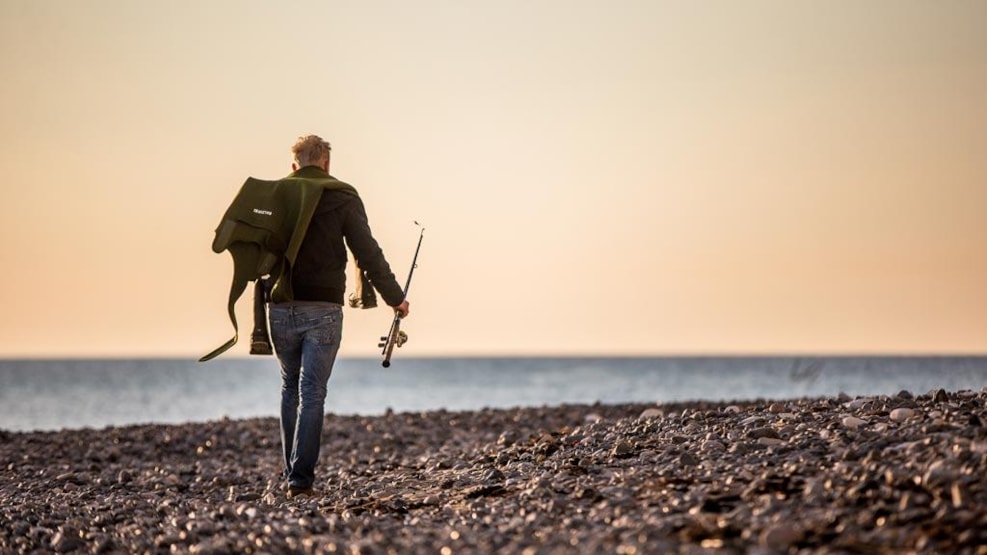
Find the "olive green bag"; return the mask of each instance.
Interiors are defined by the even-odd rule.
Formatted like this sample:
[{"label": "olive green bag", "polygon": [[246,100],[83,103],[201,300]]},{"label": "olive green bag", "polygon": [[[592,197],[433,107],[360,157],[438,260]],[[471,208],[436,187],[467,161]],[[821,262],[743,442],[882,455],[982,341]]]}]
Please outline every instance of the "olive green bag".
[{"label": "olive green bag", "polygon": [[235,313],[235,304],[249,283],[268,275],[273,286],[270,297],[276,302],[291,301],[293,297],[291,286],[291,270],[323,189],[341,190],[358,197],[355,188],[334,178],[319,178],[299,177],[294,174],[281,180],[271,181],[248,178],[225,213],[215,232],[212,250],[217,253],[229,251],[233,258],[234,272],[228,300],[228,313],[234,329],[233,338],[198,360],[202,362],[210,360],[230,349],[238,341],[238,326]]}]

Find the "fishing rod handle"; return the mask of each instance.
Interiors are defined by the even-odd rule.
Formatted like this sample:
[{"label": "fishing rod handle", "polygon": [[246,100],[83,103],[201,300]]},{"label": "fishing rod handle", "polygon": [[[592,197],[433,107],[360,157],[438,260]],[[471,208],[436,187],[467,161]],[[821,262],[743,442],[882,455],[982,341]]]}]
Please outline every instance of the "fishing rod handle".
[{"label": "fishing rod handle", "polygon": [[400,325],[400,317],[396,315],[393,323],[383,351],[384,357],[382,364],[383,368],[388,368],[391,363],[390,361],[392,356],[393,350],[397,342]]}]

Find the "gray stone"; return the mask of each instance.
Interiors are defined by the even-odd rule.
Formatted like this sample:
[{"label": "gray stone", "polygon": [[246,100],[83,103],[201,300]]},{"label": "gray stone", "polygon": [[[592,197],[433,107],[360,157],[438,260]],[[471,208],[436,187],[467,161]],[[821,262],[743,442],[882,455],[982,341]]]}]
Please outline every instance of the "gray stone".
[{"label": "gray stone", "polygon": [[778,438],[766,437],[760,437],[757,441],[760,445],[769,447],[773,447],[777,446],[786,445],[787,443],[786,441]]},{"label": "gray stone", "polygon": [[890,419],[895,422],[903,422],[916,415],[917,413],[916,411],[910,408],[897,408],[892,410],[890,414]]},{"label": "gray stone", "polygon": [[842,419],[843,426],[847,428],[852,430],[856,430],[863,426],[867,425],[868,421],[855,417],[851,416],[847,416]]},{"label": "gray stone", "polygon": [[640,419],[651,419],[660,418],[663,416],[663,412],[657,408],[650,408],[644,410],[639,416]]}]

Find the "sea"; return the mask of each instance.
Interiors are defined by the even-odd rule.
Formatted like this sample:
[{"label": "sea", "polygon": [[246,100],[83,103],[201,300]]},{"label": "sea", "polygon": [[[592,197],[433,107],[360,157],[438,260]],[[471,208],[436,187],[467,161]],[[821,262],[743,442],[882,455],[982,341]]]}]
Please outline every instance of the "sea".
[{"label": "sea", "polygon": [[[396,358],[390,368],[382,368],[379,359],[339,359],[333,369],[325,411],[342,415],[378,415],[388,412],[452,411],[575,404],[655,403],[699,400],[732,401],[832,396],[843,394],[852,396],[893,395],[903,390],[919,395],[941,388],[951,391],[987,388],[987,356],[689,357],[535,358]],[[280,372],[273,357],[224,358],[204,364],[185,359],[85,360],[0,360],[0,431],[44,431],[158,423],[179,423],[276,416],[279,410]]]}]

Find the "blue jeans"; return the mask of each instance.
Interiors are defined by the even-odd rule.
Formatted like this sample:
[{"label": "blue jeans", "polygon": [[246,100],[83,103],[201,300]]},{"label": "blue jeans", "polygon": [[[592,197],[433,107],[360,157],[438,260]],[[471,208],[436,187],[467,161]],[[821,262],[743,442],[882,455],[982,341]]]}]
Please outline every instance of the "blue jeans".
[{"label": "blue jeans", "polygon": [[342,327],[342,306],[328,303],[314,303],[296,302],[270,306],[269,318],[273,345],[281,366],[281,436],[286,477],[290,486],[296,488],[311,488],[315,479],[315,466],[319,458],[327,385],[340,344]]}]

